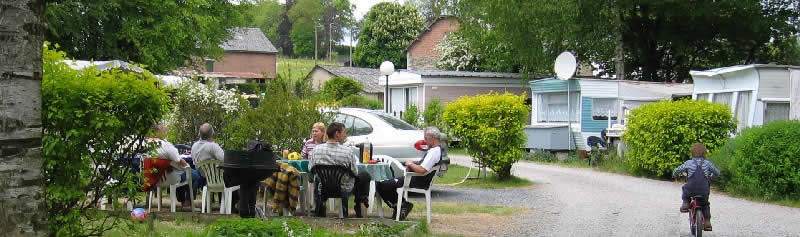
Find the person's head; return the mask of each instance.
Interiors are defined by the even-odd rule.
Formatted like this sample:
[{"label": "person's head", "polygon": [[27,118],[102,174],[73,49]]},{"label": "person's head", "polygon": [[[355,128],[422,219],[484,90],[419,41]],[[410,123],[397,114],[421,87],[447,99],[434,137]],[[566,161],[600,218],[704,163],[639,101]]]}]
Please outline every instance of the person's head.
[{"label": "person's head", "polygon": [[701,143],[693,143],[691,147],[691,153],[693,158],[698,157],[705,157],[706,153],[706,147]]},{"label": "person's head", "polygon": [[345,128],[344,124],[337,122],[332,122],[328,127],[326,133],[328,137],[328,139],[337,142],[342,142],[346,139],[346,135]]},{"label": "person's head", "polygon": [[199,135],[201,140],[206,140],[210,141],[214,139],[215,138],[215,134],[213,126],[208,123],[205,123],[201,125],[199,129]]},{"label": "person's head", "polygon": [[323,142],[327,140],[326,129],[325,124],[321,122],[318,122],[312,125],[311,134],[311,138],[316,142]]},{"label": "person's head", "polygon": [[442,135],[439,129],[435,127],[426,127],[424,130],[424,139],[426,143],[430,146],[433,146],[438,145],[442,137]]},{"label": "person's head", "polygon": [[153,136],[156,137],[162,138],[166,135],[167,131],[166,127],[162,122],[161,124],[160,122],[153,125],[152,124],[152,128]]}]

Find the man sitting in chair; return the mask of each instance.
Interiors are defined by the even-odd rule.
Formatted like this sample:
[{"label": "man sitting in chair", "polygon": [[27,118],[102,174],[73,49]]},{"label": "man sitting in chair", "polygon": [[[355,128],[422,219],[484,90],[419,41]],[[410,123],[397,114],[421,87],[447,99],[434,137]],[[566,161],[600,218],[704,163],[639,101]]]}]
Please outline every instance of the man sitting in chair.
[{"label": "man sitting in chair", "polygon": [[[424,174],[429,171],[441,161],[443,152],[440,146],[441,132],[435,127],[428,127],[424,129],[424,139],[429,148],[420,161],[405,161],[406,170],[420,174]],[[387,180],[377,183],[377,191],[387,205],[394,209],[393,217],[397,215],[396,201],[398,198],[397,188],[403,187],[404,183],[404,178],[396,178],[398,179]],[[409,187],[416,188],[425,188],[429,186],[436,172],[432,172],[425,176],[420,176],[412,177]],[[413,205],[405,200],[403,200],[402,209],[400,212],[400,220],[404,220],[412,210]]]},{"label": "man sitting in chair", "polygon": [[[326,143],[317,145],[311,154],[311,158],[309,164],[309,169],[312,170],[315,165],[338,165],[349,169],[357,176],[354,178],[348,175],[343,176],[341,183],[343,192],[353,193],[355,197],[355,209],[357,217],[362,217],[361,209],[361,204],[368,206],[368,199],[369,185],[371,178],[367,172],[359,172],[357,167],[358,159],[351,149],[341,144],[345,142],[347,137],[344,124],[336,122],[330,124],[326,132],[328,139]],[[318,216],[324,216],[324,200],[319,200],[315,197],[317,204],[317,211]],[[314,196],[320,196],[322,183],[315,181],[318,186]]]}]

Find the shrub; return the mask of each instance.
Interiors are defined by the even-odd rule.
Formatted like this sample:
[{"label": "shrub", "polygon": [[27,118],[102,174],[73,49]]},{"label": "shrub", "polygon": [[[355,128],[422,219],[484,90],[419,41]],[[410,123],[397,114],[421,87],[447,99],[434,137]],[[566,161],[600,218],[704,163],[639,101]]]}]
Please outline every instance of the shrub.
[{"label": "shrub", "polygon": [[266,90],[266,85],[262,83],[245,83],[243,84],[229,84],[222,86],[226,89],[234,89],[239,92],[241,93],[248,94],[258,94]]},{"label": "shrub", "polygon": [[518,96],[509,93],[501,94],[493,93],[479,95],[472,97],[464,96],[448,104],[441,118],[453,134],[461,139],[461,143],[466,147],[469,154],[481,163],[486,165],[495,171],[500,179],[506,179],[510,177],[511,166],[523,156],[520,147],[524,144],[525,138],[523,131],[530,108],[525,103],[525,95]]},{"label": "shrub", "polygon": [[343,98],[339,103],[342,107],[353,107],[371,109],[382,109],[383,107],[381,102],[377,100],[364,97],[360,95],[351,95]]},{"label": "shrub", "polygon": [[736,127],[736,121],[731,115],[729,108],[721,104],[710,103],[705,101],[683,100],[681,101],[664,101],[644,105],[633,110],[629,117],[630,121],[627,125],[627,129],[623,136],[623,140],[627,143],[628,149],[627,161],[634,171],[647,175],[666,176],[684,161],[690,159],[690,145],[696,142],[704,143],[711,153],[725,142]]},{"label": "shrub", "polygon": [[423,115],[424,122],[426,126],[432,126],[441,127],[442,123],[441,122],[441,118],[444,108],[439,98],[433,98],[426,104],[425,109]]},{"label": "shrub", "polygon": [[276,145],[281,149],[289,149],[298,152],[302,147],[302,141],[310,136],[310,130],[313,123],[322,121],[327,124],[331,116],[321,113],[318,107],[320,101],[315,98],[301,99],[295,96],[288,86],[290,82],[280,76],[268,83],[266,95],[259,103],[259,108],[245,110],[241,117],[230,124],[226,129],[228,136],[223,137],[220,142],[225,149],[238,150],[244,150],[248,142],[257,138],[271,144]]},{"label": "shrub", "polygon": [[727,178],[724,189],[734,193],[773,200],[786,198],[800,200],[800,153],[800,147],[797,143],[800,139],[800,121],[776,121],[760,127],[746,129],[737,137],[727,145],[725,154],[730,154],[730,157],[720,157],[714,156],[712,161],[725,172],[723,178]]},{"label": "shrub", "polygon": [[339,101],[348,96],[355,95],[362,91],[362,85],[358,82],[354,80],[349,78],[339,77],[334,77],[324,83],[322,93],[329,99]]},{"label": "shrub", "polygon": [[175,143],[190,143],[199,139],[198,132],[199,127],[204,123],[210,123],[214,128],[218,138],[222,138],[228,135],[224,128],[249,107],[249,102],[241,97],[235,90],[218,90],[214,83],[204,84],[194,80],[190,80],[180,84],[176,89],[173,101],[175,107],[167,119],[168,135],[169,140]]},{"label": "shrub", "polygon": [[419,124],[419,115],[418,111],[417,106],[412,104],[406,110],[402,117],[403,120],[414,126],[418,126]]},{"label": "shrub", "polygon": [[123,197],[132,199],[139,190],[140,184],[124,159],[146,151],[146,136],[155,122],[160,120],[168,110],[168,96],[156,86],[157,81],[149,72],[137,73],[117,70],[101,71],[91,68],[80,71],[74,70],[61,61],[66,55],[46,46],[43,54],[44,58],[42,88],[43,143],[45,195],[49,219],[48,226],[53,236],[77,236],[98,235],[129,218],[116,218],[92,209],[102,196],[114,198]]}]

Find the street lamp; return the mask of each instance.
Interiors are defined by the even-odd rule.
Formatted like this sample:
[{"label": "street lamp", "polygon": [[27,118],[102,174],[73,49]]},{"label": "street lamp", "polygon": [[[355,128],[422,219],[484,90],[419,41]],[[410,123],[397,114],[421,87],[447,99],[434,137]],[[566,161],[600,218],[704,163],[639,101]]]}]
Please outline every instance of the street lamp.
[{"label": "street lamp", "polygon": [[389,90],[388,79],[389,75],[393,74],[395,69],[393,63],[390,61],[385,61],[381,63],[380,67],[380,71],[381,75],[385,76],[386,80],[385,90],[384,97],[384,105],[386,113],[389,113]]}]

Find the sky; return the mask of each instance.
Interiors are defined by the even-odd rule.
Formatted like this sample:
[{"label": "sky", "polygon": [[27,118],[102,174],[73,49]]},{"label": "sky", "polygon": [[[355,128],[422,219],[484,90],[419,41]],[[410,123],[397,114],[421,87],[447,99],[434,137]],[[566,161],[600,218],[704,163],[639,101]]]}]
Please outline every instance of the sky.
[{"label": "sky", "polygon": [[359,20],[363,19],[363,16],[368,12],[371,7],[378,3],[383,2],[397,2],[402,3],[405,1],[403,0],[350,0],[350,3],[355,5],[356,7],[354,14],[355,18]]}]

